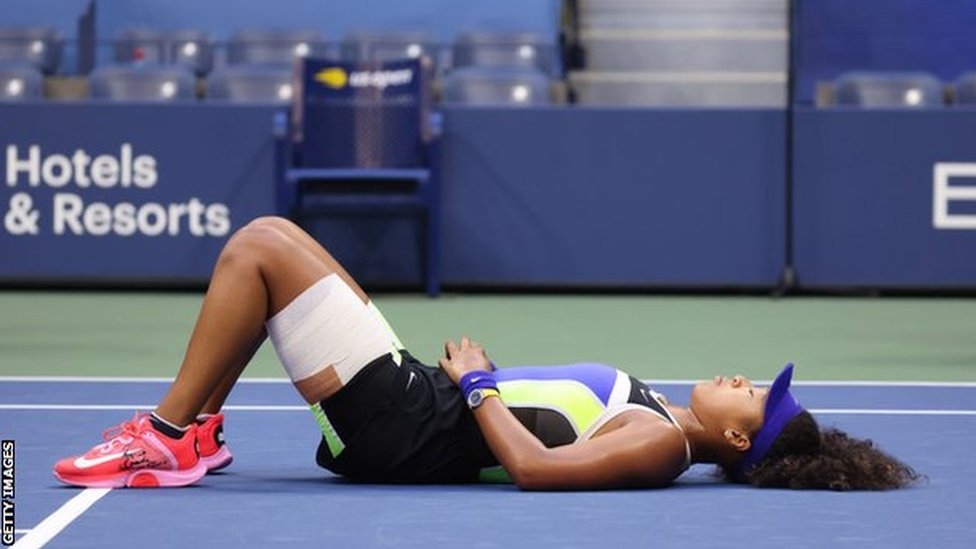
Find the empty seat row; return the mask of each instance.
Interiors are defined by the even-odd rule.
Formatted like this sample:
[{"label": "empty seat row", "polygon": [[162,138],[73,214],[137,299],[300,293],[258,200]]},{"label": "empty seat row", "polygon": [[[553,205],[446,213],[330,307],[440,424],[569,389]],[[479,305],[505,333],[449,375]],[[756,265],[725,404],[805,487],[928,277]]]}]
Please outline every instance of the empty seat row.
[{"label": "empty seat row", "polygon": [[[218,45],[207,32],[200,30],[163,31],[150,28],[133,28],[121,32],[112,42],[112,59],[118,63],[134,62],[183,65],[199,76],[208,74],[217,64],[291,64],[295,57],[316,56],[334,56],[351,61],[383,61],[398,58],[411,58],[427,55],[436,62],[442,60],[442,47],[423,32],[399,31],[352,31],[338,44],[329,43],[321,32],[310,30],[242,29],[233,33],[225,44]],[[459,34],[450,48],[450,65],[454,67],[469,66],[516,66],[533,67],[553,75],[557,65],[553,40],[534,33],[524,32],[472,31]],[[56,72],[60,64],[64,41],[55,29],[24,27],[0,28],[0,62],[22,62],[29,63],[48,75]]]},{"label": "empty seat row", "polygon": [[10,28],[0,27],[0,63],[22,63],[31,65],[44,74],[54,74],[60,65],[63,48],[63,39],[54,28],[22,27]]},{"label": "empty seat row", "polygon": [[[346,61],[384,61],[402,58],[415,58],[425,54],[436,62],[440,57],[440,47],[427,33],[406,31],[360,31],[349,33],[337,46],[328,42],[322,33],[311,30],[244,29],[234,32],[226,43],[226,64],[290,65],[295,57],[317,56],[322,57],[335,56]],[[517,66],[532,67],[551,73],[555,64],[553,59],[555,51],[552,41],[533,33],[507,32],[465,32],[458,36],[451,48],[451,66]],[[152,29],[130,29],[122,33],[116,41],[114,58],[116,62],[146,61],[189,66],[197,75],[204,75],[214,66],[215,44],[202,31],[184,31],[168,33]]]},{"label": "empty seat row", "polygon": [[951,84],[947,85],[929,73],[921,72],[888,72],[855,71],[842,74],[830,83],[829,97],[823,102],[828,104],[864,107],[899,108],[939,108],[950,102],[965,105],[976,104],[976,71],[967,73]]},{"label": "empty seat row", "polygon": [[20,63],[0,63],[0,101],[13,101],[43,97],[43,77],[41,72],[32,66]]},{"label": "empty seat row", "polygon": [[[443,101],[449,103],[480,104],[535,105],[550,103],[552,82],[548,76],[532,68],[516,67],[466,67],[452,71],[443,80]],[[96,69],[89,77],[89,94],[92,98],[119,101],[138,101],[165,102],[197,99],[198,92],[198,78],[184,67],[128,64],[107,66]],[[270,65],[236,65],[214,71],[205,81],[205,97],[209,100],[238,102],[288,103],[293,97],[292,70]],[[0,99],[11,101],[43,97],[43,77],[37,69],[22,65],[0,65]]]}]

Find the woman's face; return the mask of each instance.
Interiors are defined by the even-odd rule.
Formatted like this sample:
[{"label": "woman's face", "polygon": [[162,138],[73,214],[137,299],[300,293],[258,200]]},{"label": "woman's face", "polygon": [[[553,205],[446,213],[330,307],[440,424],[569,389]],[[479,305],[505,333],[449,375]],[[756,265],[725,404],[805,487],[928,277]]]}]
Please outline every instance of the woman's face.
[{"label": "woman's face", "polygon": [[756,388],[748,378],[739,375],[732,377],[716,376],[713,380],[697,384],[692,391],[690,407],[706,428],[720,432],[730,429],[741,431],[750,437],[762,426],[765,402],[769,388]]}]

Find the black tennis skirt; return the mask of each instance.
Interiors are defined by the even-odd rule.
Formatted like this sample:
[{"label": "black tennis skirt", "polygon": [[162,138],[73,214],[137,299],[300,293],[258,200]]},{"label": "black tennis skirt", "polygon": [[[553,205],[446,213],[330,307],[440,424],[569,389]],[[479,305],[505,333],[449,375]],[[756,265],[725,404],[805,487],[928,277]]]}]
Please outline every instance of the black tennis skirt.
[{"label": "black tennis skirt", "polygon": [[359,481],[394,483],[455,483],[476,481],[481,468],[497,464],[459,390],[442,370],[422,364],[407,352],[401,350],[402,360],[398,367],[389,353],[371,362],[335,395],[318,404],[344,446],[335,456],[324,436],[317,451],[317,464],[335,473]]}]

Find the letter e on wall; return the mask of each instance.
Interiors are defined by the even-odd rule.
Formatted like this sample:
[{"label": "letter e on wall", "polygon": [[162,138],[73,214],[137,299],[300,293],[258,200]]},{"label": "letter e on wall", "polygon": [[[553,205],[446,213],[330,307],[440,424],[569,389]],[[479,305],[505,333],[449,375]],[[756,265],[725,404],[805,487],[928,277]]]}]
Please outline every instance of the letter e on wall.
[{"label": "letter e on wall", "polygon": [[[976,230],[976,214],[950,213],[950,203],[966,201],[976,202],[976,163],[959,163],[939,162],[934,164],[933,177],[933,226],[937,229],[965,229]],[[954,186],[950,184],[953,178],[961,179],[968,178],[967,185],[958,180]]]}]

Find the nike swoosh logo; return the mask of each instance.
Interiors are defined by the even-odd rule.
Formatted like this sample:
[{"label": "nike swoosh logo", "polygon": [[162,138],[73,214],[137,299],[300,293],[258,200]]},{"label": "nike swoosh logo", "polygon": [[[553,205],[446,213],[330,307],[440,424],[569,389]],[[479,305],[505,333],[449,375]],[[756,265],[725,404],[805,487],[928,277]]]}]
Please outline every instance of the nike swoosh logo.
[{"label": "nike swoosh logo", "polygon": [[92,459],[88,459],[83,456],[78,457],[74,462],[75,466],[81,469],[90,468],[120,458],[125,457],[126,452],[119,452],[121,453],[112,454]]},{"label": "nike swoosh logo", "polygon": [[409,390],[410,387],[416,377],[415,373],[411,371],[410,374],[407,385],[405,390]]}]

